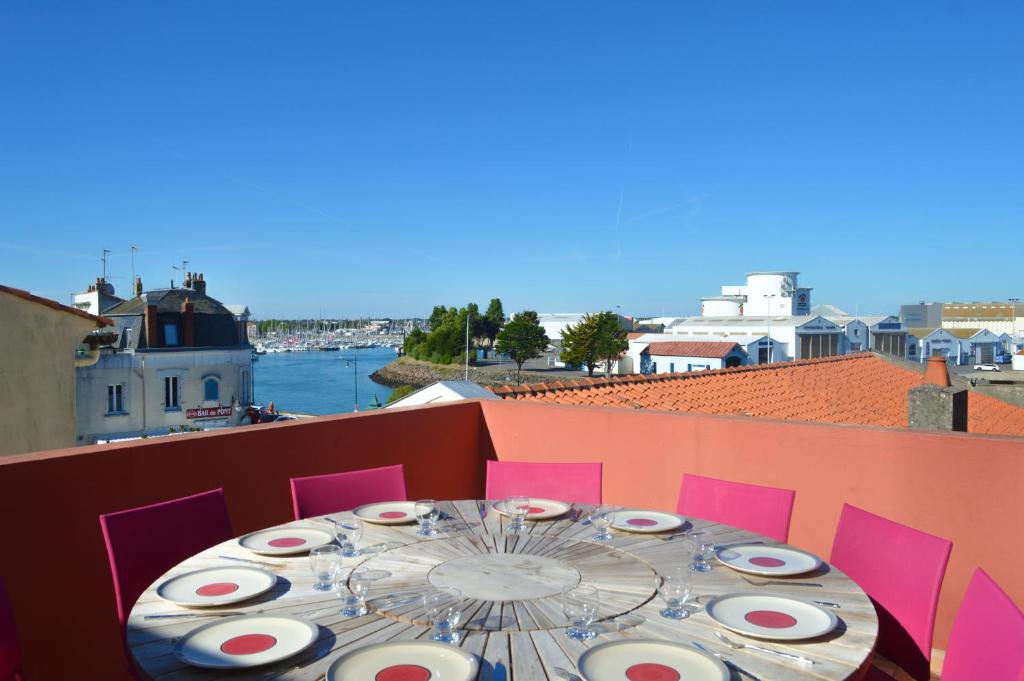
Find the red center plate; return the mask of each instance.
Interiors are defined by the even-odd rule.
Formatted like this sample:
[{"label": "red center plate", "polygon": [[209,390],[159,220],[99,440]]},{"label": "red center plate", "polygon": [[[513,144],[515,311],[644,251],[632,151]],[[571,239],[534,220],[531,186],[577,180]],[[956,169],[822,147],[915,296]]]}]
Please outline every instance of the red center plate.
[{"label": "red center plate", "polygon": [[288,548],[300,546],[306,544],[306,540],[298,537],[283,537],[269,540],[266,544],[279,548]]},{"label": "red center plate", "polygon": [[428,681],[432,676],[431,671],[419,665],[404,664],[387,667],[378,672],[375,677],[375,681]]},{"label": "red center plate", "polygon": [[195,594],[208,597],[226,595],[234,592],[239,589],[239,585],[234,583],[224,582],[203,585],[196,589]]},{"label": "red center plate", "polygon": [[640,663],[632,666],[626,670],[625,675],[629,681],[680,681],[681,677],[680,672],[665,665],[654,663]]},{"label": "red center plate", "polygon": [[758,626],[776,629],[791,628],[797,624],[798,620],[789,614],[776,611],[764,610],[758,610],[749,612],[743,617],[749,622]]},{"label": "red center plate", "polygon": [[786,565],[785,561],[777,558],[762,556],[758,556],[748,559],[751,564],[763,567],[780,567]]},{"label": "red center plate", "polygon": [[247,634],[234,637],[227,640],[221,644],[220,649],[223,652],[230,655],[249,655],[263,652],[270,649],[277,644],[277,640],[273,635],[255,633],[257,634]]}]

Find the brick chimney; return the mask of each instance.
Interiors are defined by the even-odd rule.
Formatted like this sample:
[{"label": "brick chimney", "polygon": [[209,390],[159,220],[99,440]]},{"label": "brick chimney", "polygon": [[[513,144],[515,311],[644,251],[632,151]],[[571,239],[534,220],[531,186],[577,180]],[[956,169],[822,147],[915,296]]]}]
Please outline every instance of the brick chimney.
[{"label": "brick chimney", "polygon": [[195,347],[195,325],[194,306],[186,296],[181,308],[183,323],[183,345],[186,347]]},{"label": "brick chimney", "polygon": [[203,273],[193,274],[192,286],[193,290],[202,295],[206,295],[206,284]]},{"label": "brick chimney", "polygon": [[921,385],[910,390],[908,396],[908,423],[910,428],[949,431],[967,432],[968,418],[968,390],[952,388],[945,357],[939,356],[929,357],[925,373]]},{"label": "brick chimney", "polygon": [[143,292],[143,286],[142,281],[140,276],[136,276],[134,283],[134,295],[137,297],[141,296]]},{"label": "brick chimney", "polygon": [[156,348],[161,346],[158,333],[157,310],[157,306],[150,304],[147,298],[143,295],[143,301],[145,305],[144,319],[147,348]]}]

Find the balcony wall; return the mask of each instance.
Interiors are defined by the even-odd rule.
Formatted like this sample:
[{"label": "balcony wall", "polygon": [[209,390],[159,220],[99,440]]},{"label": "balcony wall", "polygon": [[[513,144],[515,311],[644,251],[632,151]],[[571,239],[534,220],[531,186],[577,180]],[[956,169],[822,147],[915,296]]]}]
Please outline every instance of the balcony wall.
[{"label": "balcony wall", "polygon": [[288,478],[398,463],[404,464],[410,498],[475,498],[483,490],[482,423],[478,404],[464,403],[448,406],[330,417],[246,428],[0,458],[0,514],[4,545],[0,571],[11,591],[29,679],[78,678],[83,662],[106,679],[126,678],[109,571],[97,518],[101,513],[138,506],[223,486],[237,534],[291,520],[292,514]]},{"label": "balcony wall", "polygon": [[604,500],[616,504],[675,510],[682,472],[797,489],[790,542],[827,558],[843,501],[953,541],[954,547],[942,593],[935,644],[943,649],[955,614],[975,565],[985,567],[1019,605],[1024,605],[1024,543],[1020,540],[1024,519],[1024,439],[728,417],[601,408],[486,401],[481,404],[490,441],[499,459],[521,460],[600,461],[604,463]]}]

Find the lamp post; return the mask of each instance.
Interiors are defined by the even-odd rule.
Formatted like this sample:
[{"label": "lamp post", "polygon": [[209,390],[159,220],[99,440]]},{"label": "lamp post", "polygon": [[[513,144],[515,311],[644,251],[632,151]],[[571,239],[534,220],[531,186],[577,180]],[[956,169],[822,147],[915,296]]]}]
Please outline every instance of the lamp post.
[{"label": "lamp post", "polygon": [[771,335],[771,299],[777,296],[774,294],[763,294],[765,299],[767,300],[768,310],[767,322],[768,332],[768,362],[770,365],[773,361],[773,343]]},{"label": "lamp post", "polygon": [[358,363],[358,357],[349,357],[345,358],[346,366],[352,365],[353,369],[354,402],[354,412],[358,412],[358,369],[357,371]]}]

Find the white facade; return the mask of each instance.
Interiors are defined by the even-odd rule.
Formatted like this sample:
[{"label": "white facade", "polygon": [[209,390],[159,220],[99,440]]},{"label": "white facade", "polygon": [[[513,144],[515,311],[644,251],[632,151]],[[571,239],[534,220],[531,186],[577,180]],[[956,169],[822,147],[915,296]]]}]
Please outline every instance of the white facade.
[{"label": "white facade", "polygon": [[650,352],[649,347],[642,351],[640,369],[638,373],[649,374],[683,373],[687,372],[720,369],[730,366],[738,366],[750,363],[748,355],[738,343],[725,357],[716,356],[712,357],[696,355],[663,354],[659,352]]},{"label": "white facade", "polygon": [[[538,313],[538,321],[552,344],[557,345],[561,344],[562,334],[565,328],[569,326],[578,324],[586,315],[586,313]],[[619,324],[624,330],[629,331],[633,329],[633,321],[618,314]]]},{"label": "white facade", "polygon": [[752,340],[765,335],[774,340],[771,361],[782,361],[843,354],[844,334],[839,326],[821,316],[777,316],[755,317],[745,315],[741,317],[691,317],[667,329],[671,333],[689,340],[713,341],[725,337],[748,337]]},{"label": "white facade", "polygon": [[983,329],[967,338],[960,338],[958,364],[988,364],[995,363],[997,354],[1001,354],[1002,344],[1002,338],[988,330]]},{"label": "white facade", "polygon": [[810,288],[799,288],[797,281],[799,272],[747,272],[745,285],[722,285],[721,295],[702,298],[702,316],[809,316],[811,307]]},{"label": "white facade", "polygon": [[1012,362],[1011,366],[1014,371],[1024,371],[1024,349],[1014,354],[1012,358]]},{"label": "white facade", "polygon": [[[700,340],[707,341],[736,343],[743,349],[747,356],[747,363],[767,363],[770,355],[777,361],[784,353],[782,344],[777,341],[771,341],[771,350],[769,350],[769,338],[765,336],[735,335],[701,337]],[[641,353],[649,344],[657,342],[668,342],[684,340],[698,340],[697,338],[681,337],[681,334],[665,333],[650,333],[629,339],[629,347],[623,360],[619,363],[624,370],[620,373],[640,373],[641,367]]]},{"label": "white facade", "polygon": [[910,334],[917,339],[918,354],[918,361],[923,362],[932,356],[942,356],[957,362],[959,358],[959,340],[947,330],[939,328],[937,329],[910,330]]}]

